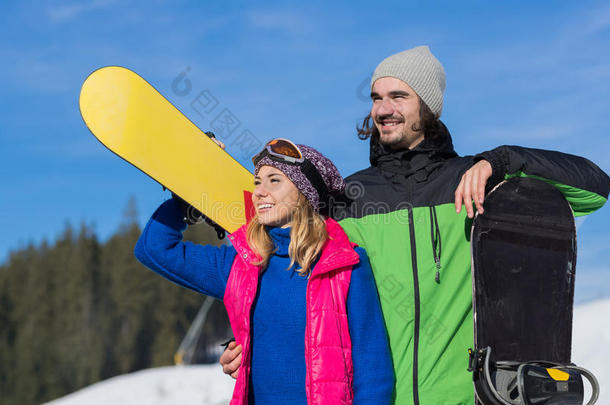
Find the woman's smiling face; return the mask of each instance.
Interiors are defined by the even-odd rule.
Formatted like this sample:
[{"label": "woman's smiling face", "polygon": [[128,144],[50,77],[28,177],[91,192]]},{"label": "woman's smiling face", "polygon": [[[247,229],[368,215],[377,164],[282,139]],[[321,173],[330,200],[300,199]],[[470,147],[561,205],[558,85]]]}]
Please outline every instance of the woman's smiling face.
[{"label": "woman's smiling face", "polygon": [[253,204],[258,215],[259,222],[263,225],[278,227],[286,227],[290,226],[294,210],[296,209],[299,196],[299,192],[296,186],[278,169],[271,166],[262,166],[259,171],[254,180],[255,188],[252,197]]}]

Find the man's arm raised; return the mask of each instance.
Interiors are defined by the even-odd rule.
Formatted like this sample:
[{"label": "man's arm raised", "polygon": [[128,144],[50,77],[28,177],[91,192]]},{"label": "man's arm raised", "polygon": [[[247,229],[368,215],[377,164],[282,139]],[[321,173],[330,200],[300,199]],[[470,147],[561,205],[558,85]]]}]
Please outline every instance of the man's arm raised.
[{"label": "man's arm raised", "polygon": [[456,212],[460,213],[462,204],[466,206],[468,216],[472,218],[475,214],[471,204],[473,200],[477,209],[482,212],[483,208],[482,203],[485,192],[503,180],[513,177],[531,177],[545,181],[559,189],[570,204],[576,216],[587,215],[600,208],[606,203],[610,189],[610,177],[591,161],[581,157],[560,152],[513,146],[501,146],[490,151],[484,152],[474,157],[475,164],[469,170],[465,172],[455,192]]}]

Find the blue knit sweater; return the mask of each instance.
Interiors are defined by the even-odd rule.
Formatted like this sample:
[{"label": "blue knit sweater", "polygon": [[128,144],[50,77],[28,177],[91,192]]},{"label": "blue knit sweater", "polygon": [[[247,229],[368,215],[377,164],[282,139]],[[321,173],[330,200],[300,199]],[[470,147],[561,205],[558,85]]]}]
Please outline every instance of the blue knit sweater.
[{"label": "blue knit sweater", "polygon": [[[277,248],[260,280],[253,308],[252,337],[252,366],[249,403],[268,404],[306,404],[305,381],[306,368],[305,364],[304,343],[306,316],[306,302],[305,295],[308,279],[295,272],[294,267],[289,268],[288,248],[290,240],[290,228],[270,228],[269,233]],[[180,285],[222,300],[236,251],[232,246],[204,246],[182,241],[182,232],[185,228],[180,211],[173,200],[168,200],[159,207],[146,226],[135,248],[136,257],[145,265],[161,275]],[[394,377],[385,327],[374,280],[367,255],[363,249],[355,248],[361,260],[353,269],[347,302],[349,328],[352,341],[352,358],[354,366],[354,404],[388,404],[392,396]]]}]

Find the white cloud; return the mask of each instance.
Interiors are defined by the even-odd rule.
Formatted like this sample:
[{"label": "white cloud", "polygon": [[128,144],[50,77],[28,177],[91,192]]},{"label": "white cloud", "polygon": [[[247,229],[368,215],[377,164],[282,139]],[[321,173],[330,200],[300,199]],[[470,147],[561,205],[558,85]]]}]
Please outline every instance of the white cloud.
[{"label": "white cloud", "polygon": [[72,19],[82,12],[85,8],[85,5],[81,4],[72,4],[70,5],[65,5],[49,8],[47,11],[48,16],[51,21],[57,23],[67,21]]},{"label": "white cloud", "polygon": [[[515,143],[550,149],[557,149],[586,156],[605,168],[609,167],[610,157],[605,151],[608,143],[602,135],[608,126],[607,101],[610,80],[610,64],[607,35],[610,27],[610,7],[605,4],[587,8],[582,7],[542,34],[534,36],[515,36],[504,42],[482,43],[469,50],[457,52],[452,68],[462,78],[460,82],[449,81],[447,100],[460,100],[463,114],[475,108],[484,108],[487,114],[471,124],[475,129],[467,128],[460,137],[479,141],[484,140],[485,144],[502,143]],[[447,116],[453,115],[457,108],[455,101],[447,104]]]},{"label": "white cloud", "polygon": [[573,128],[566,127],[565,125],[524,125],[522,122],[518,125],[509,127],[493,128],[486,128],[472,138],[475,139],[485,139],[490,140],[494,139],[506,142],[506,140],[530,143],[538,141],[556,141],[574,132]]},{"label": "white cloud", "polygon": [[[496,78],[499,84],[503,84],[509,79],[512,85],[526,88],[548,88],[564,79],[569,86],[573,82],[590,83],[596,80],[606,79],[610,73],[607,55],[599,52],[600,48],[607,48],[607,37],[598,34],[610,28],[610,7],[605,4],[595,9],[588,9],[570,16],[564,24],[557,27],[544,35],[535,38],[525,37],[520,41],[515,41],[512,37],[510,42],[502,44],[495,42],[489,47],[479,47],[466,51],[462,51],[458,56],[458,65],[468,73],[485,77]],[[569,70],[569,76],[562,75]]]},{"label": "white cloud", "polygon": [[51,23],[63,23],[74,19],[85,12],[108,7],[117,1],[115,0],[94,0],[87,3],[85,2],[76,3],[54,6],[47,9],[47,15]]},{"label": "white cloud", "polygon": [[278,31],[290,34],[304,34],[312,31],[313,29],[311,22],[300,14],[294,12],[265,9],[267,10],[258,10],[250,11],[247,15],[248,21],[254,28]]},{"label": "white cloud", "polygon": [[610,7],[604,6],[602,9],[596,10],[591,11],[589,19],[584,23],[584,29],[587,34],[596,34],[602,31],[606,30],[610,28]]}]

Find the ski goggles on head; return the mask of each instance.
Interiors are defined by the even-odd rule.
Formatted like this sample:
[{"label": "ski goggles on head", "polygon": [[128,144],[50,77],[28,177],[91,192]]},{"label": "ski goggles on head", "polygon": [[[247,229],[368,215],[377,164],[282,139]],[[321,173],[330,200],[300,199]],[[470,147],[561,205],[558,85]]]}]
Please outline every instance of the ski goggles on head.
[{"label": "ski goggles on head", "polygon": [[299,167],[300,170],[318,193],[320,202],[326,202],[329,196],[329,190],[320,173],[312,162],[304,156],[300,149],[293,142],[283,138],[277,138],[268,142],[262,150],[252,158],[255,168],[264,157],[268,157],[273,160],[281,163],[285,163]]},{"label": "ski goggles on head", "polygon": [[303,155],[298,146],[289,140],[282,138],[277,138],[268,142],[262,150],[252,158],[252,160],[255,166],[266,156],[268,156],[272,159],[281,162],[296,165],[302,164],[305,160]]}]

